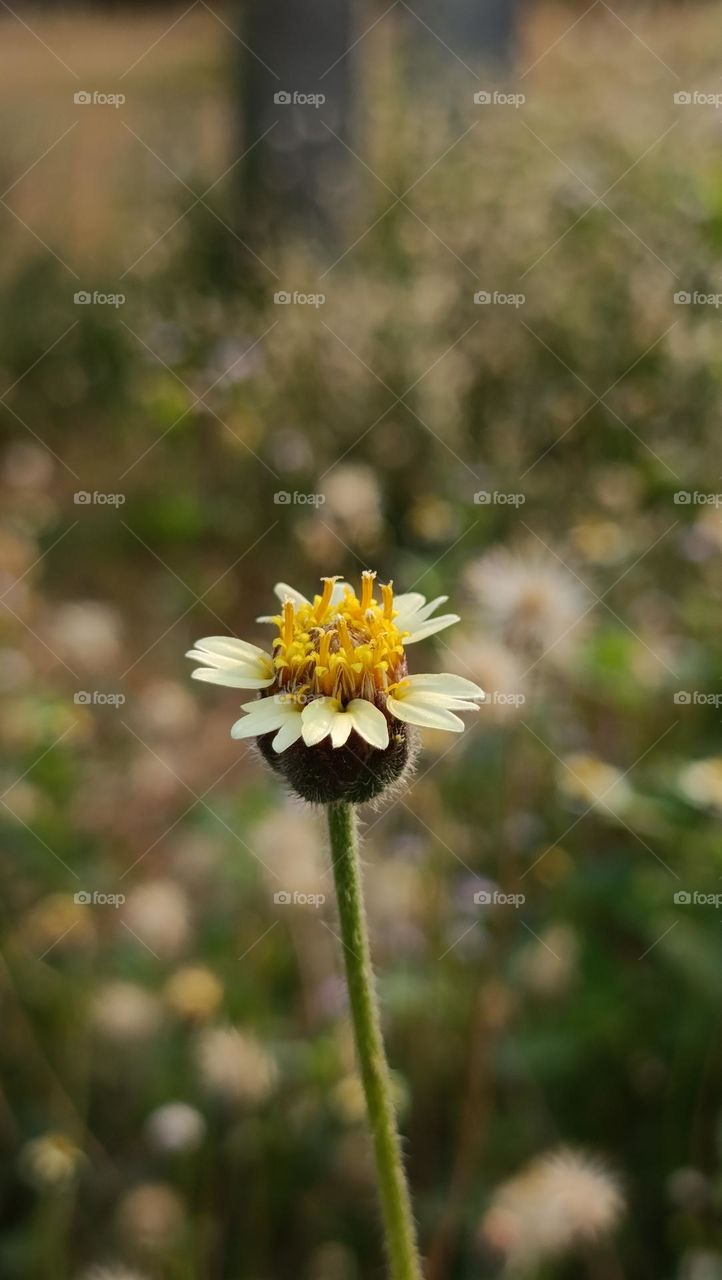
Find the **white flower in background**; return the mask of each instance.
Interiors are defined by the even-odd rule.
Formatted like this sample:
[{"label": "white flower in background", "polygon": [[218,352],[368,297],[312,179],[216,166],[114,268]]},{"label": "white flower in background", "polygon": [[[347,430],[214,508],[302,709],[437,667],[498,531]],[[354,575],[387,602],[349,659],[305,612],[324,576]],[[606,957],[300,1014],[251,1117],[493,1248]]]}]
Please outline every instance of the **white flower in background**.
[{"label": "white flower in background", "polygon": [[184,1102],[170,1102],[155,1109],[148,1117],[145,1124],[145,1130],[149,1140],[154,1149],[163,1153],[172,1153],[195,1150],[200,1146],[205,1136],[206,1128],[205,1120],[199,1111]]},{"label": "white flower in background", "polygon": [[543,1260],[565,1252],[579,1244],[588,1244],[607,1234],[617,1223],[623,1208],[623,1200],[616,1180],[603,1166],[583,1153],[562,1149],[547,1153],[531,1162],[516,1176],[503,1184],[495,1191],[481,1227],[481,1234],[487,1244],[504,1255],[510,1270],[522,1271],[534,1268]]},{"label": "white flower in background", "polygon": [[196,1047],[196,1061],[201,1081],[207,1092],[230,1104],[257,1104],[263,1102],[273,1090],[277,1077],[277,1066],[274,1058],[254,1036],[229,1026],[215,1026],[204,1029],[199,1035]]},{"label": "white flower in background", "polygon": [[471,590],[477,595],[490,619],[496,623],[506,641],[515,648],[548,650],[556,660],[565,656],[578,637],[577,625],[583,618],[591,602],[571,572],[553,558],[534,553],[524,557],[505,548],[496,548],[470,567],[467,577]]},{"label": "white flower in background", "polygon": [[148,1040],[159,1031],[162,1024],[163,1012],[157,997],[136,984],[124,981],[114,981],[101,986],[96,992],[91,1008],[91,1017],[93,1029],[100,1038],[116,1046],[126,1045],[132,1048]]},{"label": "white flower in background", "polygon": [[160,878],[146,881],[130,891],[123,912],[123,920],[141,942],[153,952],[165,957],[175,956],[187,946],[191,935],[190,907],[188,897],[180,886],[173,880]]},{"label": "white flower in background", "polygon": [[116,1219],[120,1235],[138,1247],[149,1251],[164,1250],[179,1240],[183,1230],[185,1215],[183,1203],[174,1189],[165,1183],[147,1183],[136,1186],[123,1196],[117,1208]]},{"label": "white flower in background", "polygon": [[722,811],[722,757],[711,757],[692,762],[685,767],[680,774],[678,784],[683,795],[693,804]]},{"label": "white flower in background", "polygon": [[[380,586],[380,601],[375,599],[375,573],[364,571],[358,597],[349,585],[334,578],[323,578],[323,591],[311,601],[283,582],[274,589],[282,605],[280,614],[257,619],[274,625],[277,631],[270,653],[241,640],[210,637],[199,641],[187,656],[203,664],[192,673],[196,679],[232,687],[257,690],[262,696],[242,706],[243,715],[231,728],[235,739],[259,738],[267,759],[282,755],[298,744],[291,773],[277,764],[305,799],[368,799],[401,773],[408,760],[408,725],[461,732],[465,726],[457,711],[476,710],[484,692],[474,682],[453,674],[409,675],[405,648],[459,622],[458,614],[433,615],[447,596],[428,601],[415,591],[395,597],[390,583]],[[337,768],[333,787],[324,786],[322,775]],[[377,775],[379,753],[387,753],[382,780]],[[334,762],[329,757],[348,745],[349,755]]]}]

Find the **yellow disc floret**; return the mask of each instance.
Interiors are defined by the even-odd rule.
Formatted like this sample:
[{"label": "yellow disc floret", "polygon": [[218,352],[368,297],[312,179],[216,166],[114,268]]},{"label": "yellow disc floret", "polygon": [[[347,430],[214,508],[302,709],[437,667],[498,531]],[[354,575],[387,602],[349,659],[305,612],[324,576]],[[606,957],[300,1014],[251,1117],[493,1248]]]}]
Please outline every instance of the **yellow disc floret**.
[{"label": "yellow disc floret", "polygon": [[381,603],[374,598],[375,573],[366,570],[362,576],[360,596],[347,586],[341,599],[334,599],[335,577],[323,578],[323,592],[310,603],[299,604],[289,599],[284,602],[282,613],[273,619],[279,630],[274,642],[274,665],[276,673],[276,691],[283,691],[302,701],[321,695],[334,697],[343,705],[356,698],[365,698],[370,701],[407,673],[403,641],[407,634],[396,627],[392,583],[381,585]]}]

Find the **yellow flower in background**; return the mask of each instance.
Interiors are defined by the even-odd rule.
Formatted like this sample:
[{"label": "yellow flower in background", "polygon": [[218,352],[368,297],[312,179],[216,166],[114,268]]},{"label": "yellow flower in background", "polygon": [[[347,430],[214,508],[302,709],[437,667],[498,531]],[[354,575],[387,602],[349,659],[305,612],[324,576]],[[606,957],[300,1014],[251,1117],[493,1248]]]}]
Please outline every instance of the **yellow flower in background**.
[{"label": "yellow flower in background", "polygon": [[[457,614],[432,615],[447,597],[430,600],[415,592],[394,596],[392,584],[383,584],[376,599],[374,572],[364,571],[359,592],[335,577],[323,578],[323,591],[310,600],[283,582],[274,589],[282,607],[279,614],[257,619],[277,628],[271,652],[234,638],[210,637],[200,640],[187,656],[202,664],[192,673],[195,680],[257,691],[260,697],[242,706],[243,715],[231,728],[235,739],[257,738],[265,758],[285,775],[299,794],[309,800],[368,800],[401,775],[410,757],[409,725],[462,732],[465,724],[456,712],[477,709],[484,692],[472,681],[450,673],[409,675],[405,648],[460,621]],[[289,752],[289,761],[280,766],[273,758]]]}]

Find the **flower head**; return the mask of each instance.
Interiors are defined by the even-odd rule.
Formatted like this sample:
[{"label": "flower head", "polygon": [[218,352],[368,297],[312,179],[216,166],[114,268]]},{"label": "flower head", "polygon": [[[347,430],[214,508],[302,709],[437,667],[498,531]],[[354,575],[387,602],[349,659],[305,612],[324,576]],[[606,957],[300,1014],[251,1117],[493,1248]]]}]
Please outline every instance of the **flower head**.
[{"label": "flower head", "polygon": [[486,1242],[505,1256],[509,1271],[521,1271],[532,1268],[546,1258],[561,1254],[577,1245],[597,1240],[612,1230],[622,1212],[623,1200],[617,1181],[601,1163],[580,1152],[567,1149],[549,1151],[531,1162],[514,1177],[496,1189],[480,1229]]},{"label": "flower head", "polygon": [[373,797],[401,775],[410,760],[411,725],[461,732],[465,725],[456,712],[475,709],[484,692],[474,682],[452,674],[409,675],[405,647],[458,622],[457,614],[431,615],[447,596],[430,601],[416,592],[394,597],[392,583],[383,584],[376,599],[375,572],[364,571],[358,595],[349,585],[332,577],[323,579],[323,589],[311,601],[283,582],[274,588],[281,605],[281,613],[257,619],[276,628],[271,654],[244,641],[217,637],[203,639],[186,655],[204,664],[192,673],[196,679],[259,692],[259,698],[242,706],[243,716],[231,728],[233,738],[257,738],[263,755],[305,799],[319,801],[348,800],[356,803]]}]

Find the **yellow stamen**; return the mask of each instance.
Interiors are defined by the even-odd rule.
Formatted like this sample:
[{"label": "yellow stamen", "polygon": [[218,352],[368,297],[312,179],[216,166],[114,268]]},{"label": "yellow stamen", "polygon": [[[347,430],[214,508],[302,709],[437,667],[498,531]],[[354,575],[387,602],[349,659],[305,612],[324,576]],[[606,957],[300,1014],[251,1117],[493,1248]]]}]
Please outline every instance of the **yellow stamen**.
[{"label": "yellow stamen", "polygon": [[338,634],[346,656],[349,660],[353,660],[354,656],[354,647],[345,618],[339,617],[337,624]]},{"label": "yellow stamen", "polygon": [[362,591],[360,603],[360,609],[364,614],[373,603],[373,591],[376,575],[375,571],[365,570],[362,575]]},{"label": "yellow stamen", "polygon": [[374,699],[374,692],[402,679],[405,669],[403,634],[394,623],[393,590],[391,583],[381,585],[381,603],[374,599],[375,573],[365,570],[358,595],[348,586],[342,598],[331,605],[336,577],[324,578],[322,590],[311,604],[286,601],[277,620],[278,634],[273,643],[274,664],[277,690],[294,694],[301,688],[311,697],[323,694],[339,698],[342,705],[354,698]]},{"label": "yellow stamen", "polygon": [[329,659],[330,645],[333,632],[329,631],[322,633],[319,646],[318,665],[325,668],[328,666]]},{"label": "yellow stamen", "polygon": [[335,576],[333,577],[327,577],[321,580],[324,582],[323,592],[315,608],[315,612],[316,618],[321,622],[330,604],[333,588],[339,577]]},{"label": "yellow stamen", "polygon": [[286,600],[283,605],[283,642],[287,647],[291,645],[294,635],[294,606],[292,601]]}]

